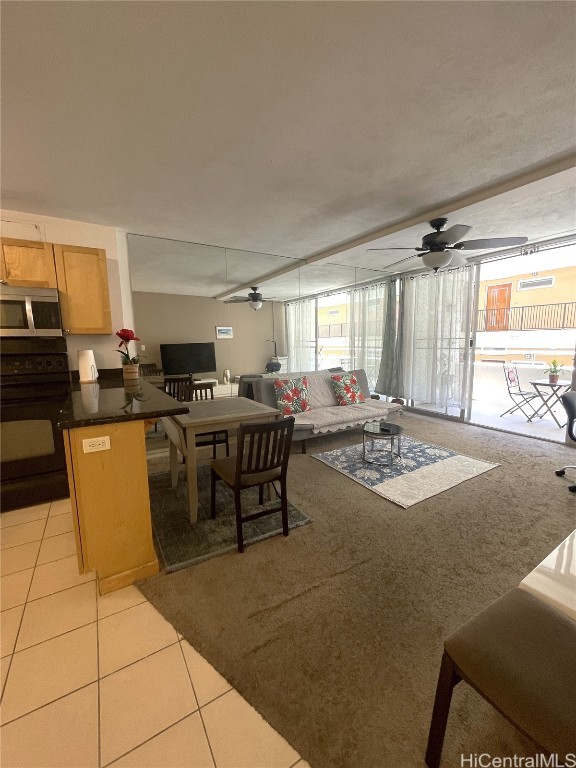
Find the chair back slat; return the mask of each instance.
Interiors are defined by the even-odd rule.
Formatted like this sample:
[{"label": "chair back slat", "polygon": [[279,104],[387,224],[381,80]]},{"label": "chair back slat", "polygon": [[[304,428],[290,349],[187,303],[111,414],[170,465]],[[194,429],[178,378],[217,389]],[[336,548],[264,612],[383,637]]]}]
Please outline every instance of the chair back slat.
[{"label": "chair back slat", "polygon": [[236,472],[237,476],[261,473],[280,468],[285,471],[287,466],[294,425],[294,417],[289,417],[281,420],[269,423],[241,424],[238,431],[238,442]]},{"label": "chair back slat", "polygon": [[190,394],[190,401],[214,400],[214,385],[211,383],[191,383],[189,390]]}]

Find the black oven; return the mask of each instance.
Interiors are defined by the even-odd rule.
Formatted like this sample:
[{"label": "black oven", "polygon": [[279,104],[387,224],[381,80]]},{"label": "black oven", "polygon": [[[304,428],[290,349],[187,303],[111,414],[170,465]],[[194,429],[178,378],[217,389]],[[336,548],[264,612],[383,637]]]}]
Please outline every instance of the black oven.
[{"label": "black oven", "polygon": [[63,436],[57,425],[70,390],[65,338],[11,338],[2,340],[2,355],[0,361],[0,394],[2,401],[0,421],[0,446],[2,511],[13,509],[69,496]]}]

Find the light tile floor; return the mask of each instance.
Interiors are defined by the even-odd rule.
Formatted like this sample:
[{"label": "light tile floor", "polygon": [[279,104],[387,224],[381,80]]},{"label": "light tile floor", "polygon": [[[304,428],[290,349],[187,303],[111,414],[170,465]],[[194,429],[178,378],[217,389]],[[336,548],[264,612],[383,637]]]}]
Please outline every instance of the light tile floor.
[{"label": "light tile floor", "polygon": [[239,768],[309,768],[308,764],[174,629],[133,586],[99,597],[94,574],[78,575],[69,501],[65,500],[4,513],[0,516],[1,562],[0,666],[2,690],[0,742],[0,763],[3,768]]}]

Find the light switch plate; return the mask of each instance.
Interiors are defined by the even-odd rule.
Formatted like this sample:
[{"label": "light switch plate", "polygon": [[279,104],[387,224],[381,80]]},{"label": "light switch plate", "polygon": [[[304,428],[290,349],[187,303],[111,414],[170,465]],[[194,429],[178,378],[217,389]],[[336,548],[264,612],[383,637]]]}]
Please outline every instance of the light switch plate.
[{"label": "light switch plate", "polygon": [[85,453],[96,452],[106,450],[110,450],[110,440],[109,436],[105,436],[101,437],[97,437],[82,440],[84,454]]}]

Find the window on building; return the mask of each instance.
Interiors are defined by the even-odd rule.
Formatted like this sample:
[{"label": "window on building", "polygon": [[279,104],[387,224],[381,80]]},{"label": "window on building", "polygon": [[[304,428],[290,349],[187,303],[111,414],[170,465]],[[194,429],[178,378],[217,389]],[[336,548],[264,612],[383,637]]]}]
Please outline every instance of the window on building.
[{"label": "window on building", "polygon": [[522,280],[519,280],[517,288],[519,291],[526,290],[545,288],[550,288],[554,286],[555,282],[555,278],[552,275],[547,277],[526,279]]}]

